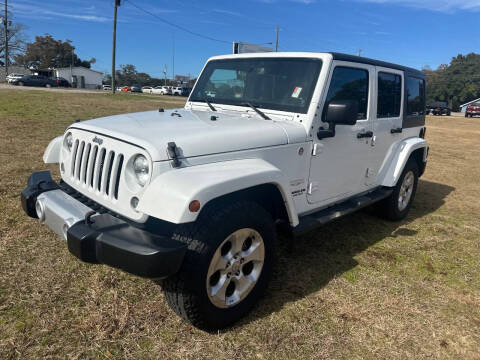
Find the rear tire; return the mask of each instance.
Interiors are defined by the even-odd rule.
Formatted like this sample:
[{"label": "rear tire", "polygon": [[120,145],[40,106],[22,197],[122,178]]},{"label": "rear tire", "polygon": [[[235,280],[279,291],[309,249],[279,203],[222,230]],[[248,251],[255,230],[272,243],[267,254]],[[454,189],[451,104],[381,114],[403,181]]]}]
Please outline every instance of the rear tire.
[{"label": "rear tire", "polygon": [[235,203],[228,203],[223,206],[212,206],[204,209],[195,223],[180,225],[173,235],[174,239],[187,243],[188,247],[181,269],[177,274],[164,280],[163,289],[169,306],[181,317],[196,327],[209,331],[224,328],[239,320],[249,312],[263,294],[270,279],[274,262],[276,238],[274,223],[270,214],[256,202],[242,201]]},{"label": "rear tire", "polygon": [[416,193],[419,175],[418,165],[414,159],[409,159],[391,195],[380,203],[380,211],[381,216],[389,220],[398,221],[403,219],[407,216]]}]

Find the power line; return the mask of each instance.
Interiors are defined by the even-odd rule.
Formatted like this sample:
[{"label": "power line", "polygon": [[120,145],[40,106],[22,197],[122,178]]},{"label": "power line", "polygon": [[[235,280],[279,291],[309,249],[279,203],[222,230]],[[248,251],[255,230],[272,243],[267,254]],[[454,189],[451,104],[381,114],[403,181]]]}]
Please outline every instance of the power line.
[{"label": "power line", "polygon": [[188,33],[195,36],[209,40],[222,43],[231,44],[231,41],[229,41],[218,39],[205,35],[195,32],[181,26],[169,21],[164,19],[153,13],[135,4],[131,1],[129,0],[125,0],[125,2],[127,2],[132,6],[145,13],[148,14],[162,22],[178,29]]}]

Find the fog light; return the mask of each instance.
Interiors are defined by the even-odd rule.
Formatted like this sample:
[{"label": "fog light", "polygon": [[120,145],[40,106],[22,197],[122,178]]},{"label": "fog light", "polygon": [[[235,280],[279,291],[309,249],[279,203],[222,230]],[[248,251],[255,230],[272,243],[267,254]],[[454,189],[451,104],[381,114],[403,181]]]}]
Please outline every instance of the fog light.
[{"label": "fog light", "polygon": [[43,222],[45,221],[45,208],[43,202],[39,200],[37,200],[35,206],[37,215],[40,221]]},{"label": "fog light", "polygon": [[139,201],[139,199],[137,197],[132,197],[131,200],[131,206],[135,211],[138,205]]}]

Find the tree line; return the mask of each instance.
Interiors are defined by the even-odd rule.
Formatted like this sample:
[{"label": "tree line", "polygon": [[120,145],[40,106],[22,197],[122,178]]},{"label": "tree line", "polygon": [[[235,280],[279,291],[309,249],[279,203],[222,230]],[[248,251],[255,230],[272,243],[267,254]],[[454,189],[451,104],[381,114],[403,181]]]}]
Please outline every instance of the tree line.
[{"label": "tree line", "polygon": [[[139,84],[143,86],[151,86],[153,87],[162,85],[173,86],[177,86],[178,82],[170,79],[166,79],[157,78],[153,77],[146,73],[142,72],[138,72],[136,68],[133,64],[129,64],[125,65],[120,65],[120,69],[116,71],[116,84],[120,86],[130,86]],[[103,84],[111,84],[111,74],[105,74],[103,80]],[[195,81],[194,78],[184,85],[188,87],[192,87]]]},{"label": "tree line", "polygon": [[460,105],[476,99],[480,98],[480,54],[471,53],[466,55],[460,54],[452,59],[449,64],[442,64],[435,71],[426,66],[423,70],[427,76],[427,105],[437,101],[446,101],[453,110],[458,110]]}]

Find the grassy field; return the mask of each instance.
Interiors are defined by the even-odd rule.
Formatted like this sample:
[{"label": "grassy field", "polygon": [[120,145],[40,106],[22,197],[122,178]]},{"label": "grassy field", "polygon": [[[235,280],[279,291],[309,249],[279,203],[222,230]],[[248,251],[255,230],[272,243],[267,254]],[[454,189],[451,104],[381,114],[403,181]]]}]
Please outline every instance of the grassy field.
[{"label": "grassy field", "polygon": [[[161,97],[95,94],[61,94],[45,92],[0,90],[0,324],[0,358],[88,358],[111,359],[125,358],[186,359],[294,359],[480,359],[480,353],[480,164],[480,119],[448,118],[427,118],[427,137],[432,147],[427,170],[419,185],[416,200],[407,219],[399,223],[385,222],[366,211],[354,214],[299,238],[292,247],[288,239],[282,239],[274,279],[265,297],[249,316],[233,328],[214,334],[202,332],[183,322],[169,310],[159,285],[101,265],[86,265],[70,255],[63,241],[44,226],[24,215],[19,202],[19,195],[30,172],[46,168],[40,159],[50,139],[63,133],[66,126],[76,119],[86,119],[103,115],[178,106],[185,100]],[[56,166],[47,166],[57,175]]]}]

